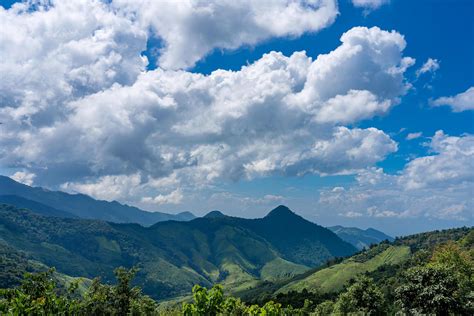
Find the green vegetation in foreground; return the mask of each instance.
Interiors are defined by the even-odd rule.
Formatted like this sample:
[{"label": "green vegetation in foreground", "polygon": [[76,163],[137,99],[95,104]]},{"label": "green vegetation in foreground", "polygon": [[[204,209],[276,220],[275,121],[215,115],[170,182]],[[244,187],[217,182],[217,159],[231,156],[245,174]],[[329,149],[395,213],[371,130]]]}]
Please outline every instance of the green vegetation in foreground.
[{"label": "green vegetation in foreground", "polygon": [[[291,291],[277,294],[259,303],[250,303],[238,298],[224,294],[222,286],[216,285],[209,290],[199,285],[194,286],[191,299],[180,306],[160,305],[155,301],[142,293],[140,287],[132,287],[131,281],[138,270],[121,268],[115,270],[116,281],[113,285],[101,283],[100,279],[94,279],[89,287],[82,293],[77,292],[78,280],[71,281],[67,287],[59,286],[53,270],[37,273],[27,273],[19,286],[0,290],[0,314],[15,315],[49,315],[53,314],[70,315],[184,315],[188,316],[235,315],[283,316],[290,315],[468,315],[474,314],[474,229],[458,229],[422,234],[395,241],[396,246],[384,244],[358,254],[347,260],[334,266],[344,267],[347,263],[366,263],[380,260],[388,264],[380,266],[376,270],[357,274],[336,293],[326,293],[316,290]],[[409,249],[414,254],[399,264],[397,260]]]}]

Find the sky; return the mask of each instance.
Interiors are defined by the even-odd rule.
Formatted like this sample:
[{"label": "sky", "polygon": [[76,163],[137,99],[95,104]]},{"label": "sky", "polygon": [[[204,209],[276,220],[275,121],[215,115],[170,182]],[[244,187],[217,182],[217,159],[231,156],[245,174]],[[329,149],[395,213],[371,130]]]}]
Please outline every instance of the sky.
[{"label": "sky", "polygon": [[200,216],[215,208],[229,215],[252,218],[260,217],[281,203],[304,217],[322,225],[339,225],[377,228],[394,235],[474,224],[474,23],[472,17],[474,2],[469,0],[384,0],[230,1],[72,0],[68,1],[0,1],[0,173],[23,183],[122,202],[150,211],[176,212],[190,211]]}]

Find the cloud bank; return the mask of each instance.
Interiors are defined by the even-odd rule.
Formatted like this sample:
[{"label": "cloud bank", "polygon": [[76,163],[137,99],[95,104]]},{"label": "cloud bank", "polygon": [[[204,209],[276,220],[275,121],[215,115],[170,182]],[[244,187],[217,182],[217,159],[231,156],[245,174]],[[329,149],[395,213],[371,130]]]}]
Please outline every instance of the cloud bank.
[{"label": "cloud bank", "polygon": [[[58,2],[52,8],[31,12],[22,4],[0,14],[16,29],[25,31],[16,39],[5,32],[3,51],[2,69],[8,69],[9,80],[2,81],[2,104],[0,111],[3,132],[0,137],[0,162],[3,166],[26,170],[36,176],[38,183],[54,185],[108,199],[127,199],[136,192],[132,187],[142,186],[145,201],[155,202],[178,201],[181,193],[170,196],[180,185],[191,184],[195,187],[204,187],[218,181],[233,181],[270,175],[349,174],[373,165],[397,149],[396,143],[382,131],[374,128],[351,128],[344,126],[387,113],[410,88],[403,75],[415,60],[402,56],[406,44],[402,35],[377,28],[354,27],[341,36],[341,45],[328,54],[323,54],[314,60],[303,52],[295,52],[289,57],[273,51],[238,71],[217,70],[209,75],[159,68],[153,71],[145,71],[146,59],[140,55],[146,43],[147,33],[140,27],[141,19],[119,14],[101,2]],[[153,186],[164,179],[175,179],[167,185]],[[15,88],[9,82],[16,82]]]}]

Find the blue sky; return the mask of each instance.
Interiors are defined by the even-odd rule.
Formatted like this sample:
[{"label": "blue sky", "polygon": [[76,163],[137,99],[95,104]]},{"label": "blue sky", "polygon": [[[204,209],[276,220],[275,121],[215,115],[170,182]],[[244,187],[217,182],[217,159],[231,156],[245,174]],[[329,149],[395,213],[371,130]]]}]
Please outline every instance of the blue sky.
[{"label": "blue sky", "polygon": [[[0,136],[0,172],[23,182],[133,204],[148,210],[175,212],[188,210],[200,215],[214,208],[235,216],[260,217],[278,204],[285,204],[303,216],[324,225],[337,224],[380,228],[394,235],[439,228],[473,224],[474,96],[474,48],[473,2],[466,0],[444,1],[365,1],[372,4],[357,8],[350,0],[320,2],[299,2],[295,16],[284,1],[267,6],[208,2],[183,7],[179,14],[173,5],[150,1],[139,5],[134,1],[52,4],[46,7],[11,7],[11,1],[1,1],[4,29],[2,48],[4,79],[0,87]],[[304,51],[307,56],[286,60],[291,54]],[[282,56],[262,55],[280,51]],[[360,152],[362,144],[373,144]]]}]

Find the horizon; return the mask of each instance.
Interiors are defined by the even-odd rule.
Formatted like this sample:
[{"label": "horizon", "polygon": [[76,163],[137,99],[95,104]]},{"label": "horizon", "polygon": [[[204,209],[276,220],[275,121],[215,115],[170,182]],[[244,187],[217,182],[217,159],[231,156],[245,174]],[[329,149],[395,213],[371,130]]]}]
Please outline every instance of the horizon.
[{"label": "horizon", "polygon": [[0,174],[26,185],[117,202],[151,212],[177,213],[190,212],[200,217],[215,209],[226,215],[245,218],[261,218],[277,205],[284,205],[297,214],[318,225],[377,229],[393,237],[448,228],[474,226],[474,53],[473,0],[418,2],[387,0],[340,0],[281,2],[186,2],[172,4],[167,2],[101,1],[73,1],[0,1],[0,124]]}]

